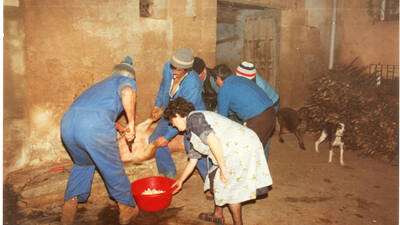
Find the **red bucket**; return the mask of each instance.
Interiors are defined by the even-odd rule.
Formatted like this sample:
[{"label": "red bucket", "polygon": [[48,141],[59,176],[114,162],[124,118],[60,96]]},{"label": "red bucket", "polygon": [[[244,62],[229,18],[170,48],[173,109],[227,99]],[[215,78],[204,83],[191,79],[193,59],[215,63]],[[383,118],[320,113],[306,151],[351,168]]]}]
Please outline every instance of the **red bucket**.
[{"label": "red bucket", "polygon": [[[153,176],[151,177],[144,178],[134,181],[131,185],[131,189],[135,200],[140,210],[151,212],[156,212],[166,208],[170,205],[172,198],[172,194],[173,190],[171,187],[176,181],[173,179],[161,176]],[[153,189],[165,191],[165,192],[159,194],[147,195],[142,194],[147,188]]]}]

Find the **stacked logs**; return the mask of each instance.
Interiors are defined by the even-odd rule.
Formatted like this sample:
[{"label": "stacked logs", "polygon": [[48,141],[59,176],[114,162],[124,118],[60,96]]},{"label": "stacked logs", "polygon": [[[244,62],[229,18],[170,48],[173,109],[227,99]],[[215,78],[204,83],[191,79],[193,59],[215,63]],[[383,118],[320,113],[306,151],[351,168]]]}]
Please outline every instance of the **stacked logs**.
[{"label": "stacked logs", "polygon": [[360,67],[355,65],[356,59],[350,64],[337,68],[324,74],[317,79],[313,80],[310,87],[312,91],[310,97],[306,100],[307,105],[300,110],[300,114],[307,125],[307,131],[314,132],[320,131],[322,124],[326,121],[338,122],[339,121],[344,123],[346,128],[344,140],[346,148],[351,150],[358,151],[361,155],[368,156],[381,157],[388,160],[393,160],[398,148],[398,92],[387,86],[377,86],[375,76],[371,75],[366,72],[366,67]]}]

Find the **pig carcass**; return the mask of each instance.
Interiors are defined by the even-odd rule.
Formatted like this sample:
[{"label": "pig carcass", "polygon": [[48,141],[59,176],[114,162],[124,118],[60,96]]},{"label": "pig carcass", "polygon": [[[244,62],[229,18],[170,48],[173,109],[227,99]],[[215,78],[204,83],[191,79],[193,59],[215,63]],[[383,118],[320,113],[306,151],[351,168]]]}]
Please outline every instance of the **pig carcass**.
[{"label": "pig carcass", "polygon": [[[129,162],[140,163],[147,160],[154,158],[155,154],[157,148],[153,144],[148,142],[149,138],[156,126],[151,119],[148,119],[143,122],[139,124],[135,127],[136,137],[131,147],[131,151],[130,152],[129,147],[125,139],[122,135],[118,134],[118,142],[121,159],[124,162]],[[184,151],[183,139],[183,135],[178,135],[169,142],[168,146],[171,152]]]}]

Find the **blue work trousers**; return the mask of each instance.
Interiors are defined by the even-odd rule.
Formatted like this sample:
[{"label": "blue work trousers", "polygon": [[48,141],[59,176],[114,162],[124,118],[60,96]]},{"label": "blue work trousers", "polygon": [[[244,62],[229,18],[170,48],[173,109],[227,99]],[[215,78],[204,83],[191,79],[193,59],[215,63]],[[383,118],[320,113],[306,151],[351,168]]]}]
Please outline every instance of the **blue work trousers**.
[{"label": "blue work trousers", "polygon": [[[155,159],[156,157],[156,162],[158,171],[161,175],[173,178],[177,177],[176,176],[176,167],[170,152],[168,146],[164,146],[166,147],[161,147],[157,149]],[[161,118],[156,128],[153,133],[149,138],[149,142],[152,143],[158,138],[165,135],[169,128],[169,121],[163,118]],[[204,180],[207,174],[207,159],[204,157],[198,161],[197,167],[202,178]],[[190,147],[190,141],[187,134],[185,134],[184,143],[186,153]]]},{"label": "blue work trousers", "polygon": [[63,142],[74,163],[68,181],[64,199],[68,200],[76,196],[79,202],[86,202],[90,194],[92,182],[95,169],[97,168],[104,181],[110,197],[117,201],[126,205],[132,206],[136,205],[132,195],[130,181],[125,173],[119,152],[116,140],[116,132],[114,126],[114,121],[110,120],[109,112],[105,111],[92,110],[82,109],[70,109],[64,116],[61,123],[61,134]]}]

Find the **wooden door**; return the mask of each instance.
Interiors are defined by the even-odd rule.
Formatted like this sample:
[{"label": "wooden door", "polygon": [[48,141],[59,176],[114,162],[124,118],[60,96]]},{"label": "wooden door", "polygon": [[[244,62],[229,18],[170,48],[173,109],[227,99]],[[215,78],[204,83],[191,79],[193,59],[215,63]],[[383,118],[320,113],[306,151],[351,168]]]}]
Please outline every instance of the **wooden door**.
[{"label": "wooden door", "polygon": [[247,61],[255,64],[258,73],[265,79],[277,90],[277,65],[278,61],[277,52],[277,34],[276,21],[273,17],[261,16],[249,16],[245,18],[244,37],[244,44],[242,52],[242,61]]}]

